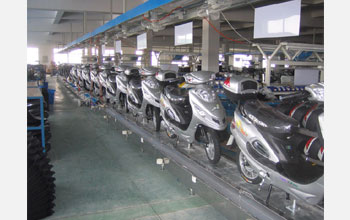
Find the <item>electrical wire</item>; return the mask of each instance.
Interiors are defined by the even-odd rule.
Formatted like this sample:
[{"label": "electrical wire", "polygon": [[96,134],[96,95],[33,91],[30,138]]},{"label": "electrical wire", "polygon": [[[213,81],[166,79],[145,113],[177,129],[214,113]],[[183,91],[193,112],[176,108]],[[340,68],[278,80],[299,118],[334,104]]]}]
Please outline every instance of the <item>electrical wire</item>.
[{"label": "electrical wire", "polygon": [[[237,43],[244,44],[244,42],[233,39],[229,37],[228,37],[221,32],[205,17],[204,18],[213,29],[220,35],[228,40],[232,41]],[[159,19],[157,19],[151,20],[146,17],[143,14],[143,19],[147,20],[147,21],[152,23],[161,21],[162,20],[169,16],[176,10],[182,8],[182,6],[179,6],[171,10],[168,14],[163,17]],[[250,43],[252,43],[252,42],[248,40],[237,32],[228,21],[225,17],[222,12],[221,12],[225,19],[233,30],[241,37],[245,40]]]},{"label": "electrical wire", "polygon": [[232,41],[237,43],[244,44],[244,42],[233,39],[228,37],[218,30],[207,18],[208,17],[203,17],[214,30],[220,35],[228,40]]},{"label": "electrical wire", "polygon": [[223,17],[228,24],[234,32],[238,35],[243,39],[248,42],[248,43],[253,44],[253,42],[249,40],[240,34],[231,24],[228,20],[223,13],[224,12],[220,12]]},{"label": "electrical wire", "polygon": [[159,19],[157,19],[151,20],[146,17],[143,15],[143,19],[144,19],[152,23],[157,22],[158,22],[164,19],[170,15],[176,10],[182,8],[182,6],[179,6],[171,10],[168,14],[163,17]]}]

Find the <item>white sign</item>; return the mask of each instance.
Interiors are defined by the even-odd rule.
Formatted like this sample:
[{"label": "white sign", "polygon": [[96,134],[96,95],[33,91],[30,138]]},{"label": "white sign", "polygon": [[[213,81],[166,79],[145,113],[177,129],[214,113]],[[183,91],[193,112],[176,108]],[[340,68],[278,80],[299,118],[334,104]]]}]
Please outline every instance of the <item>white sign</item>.
[{"label": "white sign", "polygon": [[120,41],[115,41],[115,49],[116,53],[121,53],[122,50],[121,45],[121,41],[119,40]]},{"label": "white sign", "polygon": [[147,33],[143,33],[145,34],[138,35],[137,38],[137,49],[139,50],[146,49],[147,47]]},{"label": "white sign", "polygon": [[295,69],[294,74],[294,85],[297,86],[301,86],[308,85],[314,83],[318,83],[319,81],[319,72],[321,72],[317,69],[301,69],[297,68],[299,69]]},{"label": "white sign", "polygon": [[288,2],[261,7],[255,9],[254,28],[254,38],[271,38],[280,37],[295,36],[299,36],[300,26],[300,18],[301,4],[301,0],[294,0]]},{"label": "white sign", "polygon": [[192,44],[193,40],[193,22],[189,22],[181,25],[175,26],[175,46],[179,45]]},{"label": "white sign", "polygon": [[105,54],[105,45],[103,43],[101,47],[102,49],[102,54]]}]

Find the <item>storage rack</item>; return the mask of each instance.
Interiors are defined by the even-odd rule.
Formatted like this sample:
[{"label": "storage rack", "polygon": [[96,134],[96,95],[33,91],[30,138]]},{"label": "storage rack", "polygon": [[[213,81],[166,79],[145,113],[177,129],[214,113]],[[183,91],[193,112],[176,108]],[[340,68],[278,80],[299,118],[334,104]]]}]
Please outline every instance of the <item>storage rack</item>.
[{"label": "storage rack", "polygon": [[[265,75],[265,84],[270,87],[271,64],[281,65],[302,66],[320,67],[323,68],[324,64],[322,56],[321,58],[321,53],[324,53],[324,45],[309,44],[295,43],[282,42],[278,45],[258,44],[253,44],[252,46],[257,48],[262,55],[266,59],[267,63]],[[309,60],[303,61],[294,61],[302,52],[312,52],[312,54],[309,58]],[[276,54],[282,52],[285,56],[287,60],[280,60],[274,59]],[[315,57],[316,61],[310,59],[311,57]],[[321,78],[323,78],[323,73],[321,73]],[[266,55],[272,52],[270,56]]]},{"label": "storage rack", "polygon": [[40,115],[41,121],[40,126],[31,127],[33,126],[26,127],[28,131],[33,130],[41,130],[41,136],[43,151],[44,152],[46,151],[45,146],[45,134],[44,115],[44,107],[43,96],[38,86],[32,85],[36,82],[30,82],[28,83],[27,94],[27,98],[28,100],[33,99],[39,99],[40,101]]},{"label": "storage rack", "polygon": [[36,81],[28,81],[27,86],[27,88],[45,88],[45,83],[47,82],[43,81],[43,83],[44,84],[40,85],[40,81],[38,80],[34,80]]}]

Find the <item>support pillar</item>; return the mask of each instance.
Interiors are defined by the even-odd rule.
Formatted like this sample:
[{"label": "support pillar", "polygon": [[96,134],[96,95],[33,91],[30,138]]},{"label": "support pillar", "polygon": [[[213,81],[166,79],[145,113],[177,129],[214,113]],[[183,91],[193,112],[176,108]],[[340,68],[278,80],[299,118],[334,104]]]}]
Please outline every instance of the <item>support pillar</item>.
[{"label": "support pillar", "polygon": [[[217,72],[219,71],[218,59],[219,55],[220,41],[219,35],[209,24],[204,18],[202,21],[203,25],[202,36],[202,70],[212,71]],[[219,30],[220,30],[220,25],[219,20],[210,20],[210,18],[208,18],[211,23]]]},{"label": "support pillar", "polygon": [[87,33],[87,13],[85,10],[83,13],[83,35]]},{"label": "support pillar", "polygon": [[98,47],[98,63],[100,66],[103,62],[103,57],[102,48],[102,44],[99,44]]},{"label": "support pillar", "polygon": [[[190,68],[190,71],[196,71],[195,68],[193,56],[189,56],[188,64]],[[190,53],[194,52],[194,50],[193,45],[190,45],[189,47],[189,51]]]},{"label": "support pillar", "polygon": [[228,71],[229,61],[230,55],[225,54],[230,52],[229,50],[230,46],[229,48],[229,44],[227,41],[225,44],[224,42],[222,49],[223,49],[224,59],[224,60],[226,71]]},{"label": "support pillar", "polygon": [[144,54],[143,53],[144,60],[144,65],[145,67],[152,66],[152,45],[153,31],[149,30],[147,32],[147,48],[143,50]]}]

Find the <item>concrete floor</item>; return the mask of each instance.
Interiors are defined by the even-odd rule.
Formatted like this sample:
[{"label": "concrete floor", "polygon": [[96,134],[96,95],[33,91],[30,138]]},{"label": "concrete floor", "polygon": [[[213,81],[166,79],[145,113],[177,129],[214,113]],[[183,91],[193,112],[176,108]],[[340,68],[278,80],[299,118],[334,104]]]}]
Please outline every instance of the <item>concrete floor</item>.
[{"label": "concrete floor", "polygon": [[52,133],[50,157],[54,168],[56,180],[56,205],[54,214],[46,219],[97,219],[101,220],[114,219],[132,219],[149,220],[162,219],[166,220],[175,219],[199,219],[203,220],[210,219],[220,220],[225,218],[206,202],[196,195],[192,196],[184,185],[177,181],[177,178],[165,170],[163,171],[156,165],[154,156],[140,150],[132,136],[127,140],[121,134],[121,128],[103,119],[102,113],[93,111],[86,107],[78,107],[77,102],[64,86],[53,77],[48,77],[49,87],[56,89],[55,103],[51,111],[49,119]]}]

